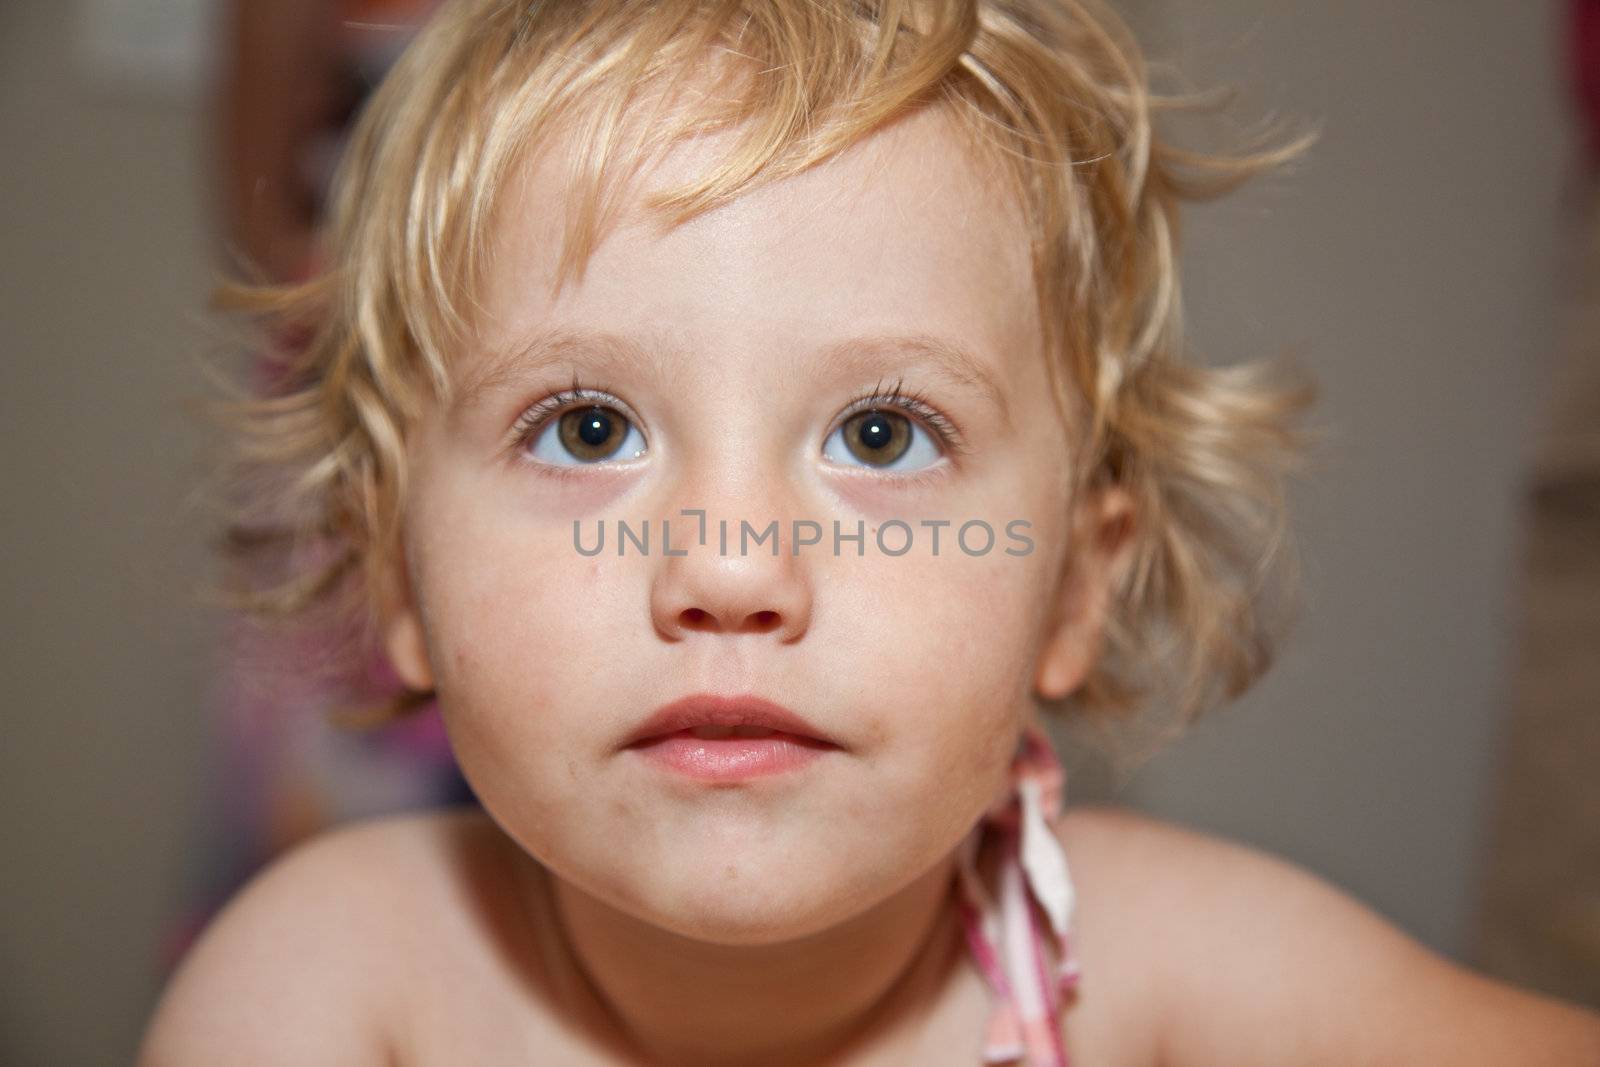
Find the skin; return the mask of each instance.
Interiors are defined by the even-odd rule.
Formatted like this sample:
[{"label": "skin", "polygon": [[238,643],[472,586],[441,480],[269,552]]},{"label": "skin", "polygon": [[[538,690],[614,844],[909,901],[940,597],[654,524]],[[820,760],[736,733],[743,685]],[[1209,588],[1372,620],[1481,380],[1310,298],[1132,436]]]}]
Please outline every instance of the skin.
[{"label": "skin", "polygon": [[[810,173],[761,189],[664,234],[635,210],[598,250],[580,284],[553,292],[563,190],[560,169],[534,167],[518,175],[501,206],[501,241],[481,303],[480,342],[460,358],[461,402],[429,407],[411,433],[403,594],[388,631],[389,654],[410,686],[436,689],[456,757],[491,818],[550,878],[559,920],[598,997],[632,1045],[669,1064],[812,1063],[860,1035],[920,955],[956,936],[945,916],[955,847],[1003,791],[1019,734],[1044,697],[1073,690],[1093,659],[1108,591],[1124,561],[1129,500],[1116,489],[1069,499],[1070,433],[1050,398],[1021,217],[995,198],[993,177],[961,152],[944,116],[930,110],[897,124]],[[842,747],[801,771],[717,787],[662,772],[619,746],[656,707],[692,692],[763,694],[807,716]],[[676,518],[682,508],[706,508],[710,521],[866,523],[867,550],[783,552],[718,555],[715,535],[683,556],[575,552],[573,522]],[[964,450],[938,449],[918,479],[824,454],[845,405],[899,378],[960,429]],[[643,456],[551,470],[507,438],[519,415],[577,377],[611,395],[648,444]],[[994,385],[994,395],[941,374],[927,358],[885,353],[832,362],[822,352],[853,337],[928,334],[964,347]],[[1030,522],[1031,553],[964,554],[947,528],[937,557],[922,518]],[[583,348],[540,363],[521,353],[540,328],[622,334],[649,354],[631,365]],[[708,165],[723,142],[711,139],[668,156],[646,180],[673,186]],[[922,533],[904,556],[877,552],[872,532],[894,518]],[[691,543],[685,518],[674,543]]]},{"label": "skin", "polygon": [[[1047,399],[1021,225],[931,111],[890,128],[818,170],[755,192],[666,235],[632,220],[602,245],[581,285],[552,294],[561,180],[536,168],[519,174],[505,203],[479,344],[458,366],[473,403],[427,410],[408,441],[413,478],[388,649],[410,686],[437,689],[452,745],[486,810],[371,821],[323,835],[269,867],[213,922],[174,977],[141,1047],[140,1067],[297,1063],[812,1064],[840,1067],[973,1064],[989,995],[966,958],[946,897],[953,849],[1000,791],[1018,734],[1045,698],[1074,690],[1097,655],[1106,606],[1125,565],[1130,501],[1115,489],[1071,499],[1065,487],[1073,436]],[[1431,952],[1328,883],[1273,856],[1116,809],[1076,808],[1057,825],[1078,892],[1074,937],[1086,988],[1063,1022],[1073,1062],[1106,1067],[1257,1067],[1437,1063],[1552,1067],[1600,1061],[1600,1017],[1474,974]],[[765,694],[809,717],[844,747],[800,772],[718,788],[673,778],[619,747],[636,724],[669,699],[706,691]],[[866,522],[867,553],[580,555],[571,542],[573,519],[673,517],[685,506],[729,518]],[[912,480],[828,461],[824,450],[847,402],[898,376],[960,427],[967,447]],[[643,430],[645,455],[561,477],[517,458],[508,432],[526,407],[572,382],[610,390]],[[928,542],[897,558],[871,550],[873,524],[930,517],[1030,520],[1034,553],[932,556]],[[1000,401],[883,353],[847,368],[818,354],[845,337],[905,331],[958,341],[996,382]],[[529,334],[549,323],[634,337],[653,357],[630,368],[576,351],[537,369],[519,355]],[[713,143],[667,158],[653,180],[672,185],[707,163]]]}]

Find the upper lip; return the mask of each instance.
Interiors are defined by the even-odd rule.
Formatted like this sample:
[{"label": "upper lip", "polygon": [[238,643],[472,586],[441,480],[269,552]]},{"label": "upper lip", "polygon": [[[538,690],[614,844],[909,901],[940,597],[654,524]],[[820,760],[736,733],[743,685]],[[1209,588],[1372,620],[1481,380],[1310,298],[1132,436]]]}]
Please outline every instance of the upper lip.
[{"label": "upper lip", "polygon": [[753,695],[692,694],[662,706],[636,727],[624,742],[624,747],[658,736],[701,726],[756,726],[837,745],[836,741],[802,716],[772,701]]}]

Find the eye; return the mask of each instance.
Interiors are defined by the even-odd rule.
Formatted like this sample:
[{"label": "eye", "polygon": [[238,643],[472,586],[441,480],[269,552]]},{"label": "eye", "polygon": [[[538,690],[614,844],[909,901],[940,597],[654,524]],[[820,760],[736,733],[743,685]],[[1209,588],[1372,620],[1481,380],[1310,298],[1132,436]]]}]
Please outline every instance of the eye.
[{"label": "eye", "polygon": [[555,466],[571,466],[591,464],[608,460],[637,458],[645,452],[643,436],[618,409],[604,404],[591,403],[563,412],[528,431],[525,450],[531,458]]},{"label": "eye", "polygon": [[941,451],[928,432],[914,420],[902,414],[880,408],[868,408],[849,417],[832,433],[824,444],[824,456],[834,462],[880,470],[907,472],[925,469],[940,458]]}]

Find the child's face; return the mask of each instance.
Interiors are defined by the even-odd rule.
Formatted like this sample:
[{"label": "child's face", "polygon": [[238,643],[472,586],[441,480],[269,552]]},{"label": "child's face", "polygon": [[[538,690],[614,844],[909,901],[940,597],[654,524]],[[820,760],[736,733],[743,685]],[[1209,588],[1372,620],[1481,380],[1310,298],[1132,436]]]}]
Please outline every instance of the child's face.
[{"label": "child's face", "polygon": [[[508,188],[484,305],[483,345],[458,360],[461,400],[426,412],[408,442],[413,471],[405,533],[411,600],[388,631],[391,655],[412,686],[435,686],[458,761],[492,817],[552,872],[621,910],[690,936],[729,943],[775,941],[827,928],[886,898],[944,859],[1000,792],[1036,690],[1057,697],[1080,681],[1092,649],[1106,573],[1088,532],[1068,534],[1069,436],[1050,399],[1023,224],[930,111],[793,180],[765,187],[663,236],[633,215],[598,248],[582,284],[550,296],[562,227],[563,156],[552,151]],[[801,713],[841,745],[799,770],[715,785],[660,769],[623,742],[661,704],[702,692],[760,695]],[[909,447],[886,471],[870,436],[853,451],[839,425],[847,405],[899,379],[959,430],[966,452],[943,450],[936,430],[908,416]],[[577,380],[614,398],[604,460],[553,422],[521,447],[509,440],[520,415]],[[963,374],[922,355],[879,349],[825,362],[821,354],[848,339],[908,335],[946,339],[978,364]],[[648,357],[636,364],[598,347],[569,347],[543,364],[518,353],[540,330],[614,334]],[[714,158],[697,148],[670,156],[650,184],[678,184]],[[651,527],[650,551],[617,555],[616,519]],[[783,542],[738,552],[739,520],[759,530],[777,519]],[[892,518],[911,528],[910,551],[887,555],[874,532]],[[818,522],[824,538],[792,555],[792,521]],[[865,551],[831,541],[834,520],[849,534],[864,521]],[[574,547],[574,522],[588,548],[605,520],[605,550],[590,558]],[[1071,557],[1087,577],[1062,589],[1062,562]],[[969,520],[988,522],[993,544],[974,526],[960,548],[956,529]],[[705,546],[681,509],[706,510]],[[674,557],[661,552],[661,519],[671,524]],[[719,555],[717,522],[729,521],[729,555]],[[883,544],[898,552],[907,533],[891,526]],[[933,519],[949,520],[932,552]]]}]

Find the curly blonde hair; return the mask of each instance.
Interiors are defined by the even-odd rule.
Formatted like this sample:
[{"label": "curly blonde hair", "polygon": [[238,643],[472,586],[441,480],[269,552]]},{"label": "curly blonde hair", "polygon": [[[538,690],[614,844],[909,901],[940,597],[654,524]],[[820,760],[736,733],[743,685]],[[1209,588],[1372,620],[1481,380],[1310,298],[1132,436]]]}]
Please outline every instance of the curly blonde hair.
[{"label": "curly blonde hair", "polygon": [[[817,165],[915,108],[945,108],[970,147],[999,165],[1033,230],[1032,259],[1053,387],[1062,412],[1076,412],[1084,452],[1074,486],[1113,480],[1131,493],[1139,510],[1131,565],[1107,623],[1101,656],[1068,708],[1117,719],[1164,693],[1182,722],[1245,689],[1269,666],[1287,620],[1273,616],[1273,596],[1297,586],[1287,535],[1282,475],[1298,462],[1308,438],[1293,422],[1316,396],[1309,382],[1274,383],[1269,363],[1210,368],[1185,357],[1176,246],[1179,202],[1214,197],[1298,154],[1310,138],[1228,155],[1185,151],[1157,135],[1155,117],[1193,101],[1153,95],[1142,56],[1123,23],[1094,0],[601,0],[456,0],[445,4],[392,69],[360,117],[335,182],[323,273],[303,285],[224,285],[219,306],[262,319],[286,345],[284,387],[224,405],[237,442],[225,554],[245,566],[232,573],[233,602],[259,615],[294,620],[320,608],[355,621],[356,655],[372,651],[387,608],[407,481],[403,442],[425,396],[449,397],[448,353],[467,335],[495,201],[513,167],[560,132],[571,135],[571,196],[557,285],[582,276],[630,178],[659,153],[692,136],[729,129],[743,132],[719,168],[646,204],[675,226],[759,186]],[[725,80],[681,108],[672,90],[710,70]],[[386,705],[384,718],[426,699],[409,693]]]}]

